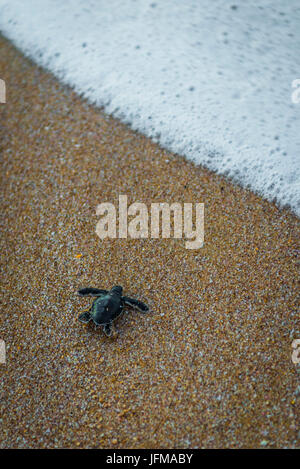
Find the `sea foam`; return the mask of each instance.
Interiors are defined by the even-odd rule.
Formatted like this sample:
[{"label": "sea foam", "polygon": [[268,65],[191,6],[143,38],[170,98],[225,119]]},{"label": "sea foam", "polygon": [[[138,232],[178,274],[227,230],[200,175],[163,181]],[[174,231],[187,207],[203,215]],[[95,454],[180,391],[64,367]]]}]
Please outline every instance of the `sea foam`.
[{"label": "sea foam", "polygon": [[282,206],[287,205],[300,216],[300,85],[295,80],[300,79],[300,5],[298,0],[253,0],[233,2],[226,0],[166,0],[162,1],[140,0],[81,1],[71,0],[0,0],[0,30],[21,50],[89,100],[169,149],[232,179]]}]

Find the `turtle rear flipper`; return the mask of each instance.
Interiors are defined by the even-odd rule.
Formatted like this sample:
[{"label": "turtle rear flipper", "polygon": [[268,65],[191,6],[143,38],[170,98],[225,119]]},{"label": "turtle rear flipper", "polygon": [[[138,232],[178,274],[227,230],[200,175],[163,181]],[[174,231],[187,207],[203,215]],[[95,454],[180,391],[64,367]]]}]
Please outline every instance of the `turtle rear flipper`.
[{"label": "turtle rear flipper", "polygon": [[149,309],[149,307],[144,303],[140,301],[129,297],[123,296],[122,299],[126,305],[130,306],[142,312],[147,312]]},{"label": "turtle rear flipper", "polygon": [[79,315],[78,320],[83,323],[88,323],[92,318],[92,317],[89,311],[87,311],[83,312],[83,313]]},{"label": "turtle rear flipper", "polygon": [[108,324],[105,324],[103,328],[104,332],[105,333],[107,337],[111,337],[113,333],[112,324],[110,323],[106,323]]},{"label": "turtle rear flipper", "polygon": [[78,294],[82,296],[88,296],[86,295],[96,296],[96,297],[104,295],[108,293],[108,291],[106,290],[90,287],[86,287],[88,288],[83,288],[78,290]]}]

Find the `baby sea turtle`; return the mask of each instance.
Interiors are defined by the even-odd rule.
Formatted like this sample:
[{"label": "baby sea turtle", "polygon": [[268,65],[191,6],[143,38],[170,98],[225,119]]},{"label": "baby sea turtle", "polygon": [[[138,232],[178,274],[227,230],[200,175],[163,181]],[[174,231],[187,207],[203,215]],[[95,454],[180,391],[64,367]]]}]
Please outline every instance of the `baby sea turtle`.
[{"label": "baby sea turtle", "polygon": [[90,309],[80,314],[78,318],[80,322],[87,323],[92,320],[96,326],[103,326],[104,331],[107,336],[112,336],[112,323],[122,312],[125,305],[130,306],[144,312],[149,310],[148,306],[142,302],[132,298],[122,295],[124,289],[120,286],[114,286],[110,291],[96,288],[85,288],[78,290],[79,295],[84,296],[88,296],[88,295],[96,297]]}]

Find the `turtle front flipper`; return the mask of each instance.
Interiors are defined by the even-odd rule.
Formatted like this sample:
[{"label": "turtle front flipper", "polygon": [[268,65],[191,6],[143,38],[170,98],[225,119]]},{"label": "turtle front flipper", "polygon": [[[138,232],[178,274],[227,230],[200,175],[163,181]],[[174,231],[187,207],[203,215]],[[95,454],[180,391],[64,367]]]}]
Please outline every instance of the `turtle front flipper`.
[{"label": "turtle front flipper", "polygon": [[127,305],[139,310],[139,311],[143,312],[147,312],[149,309],[149,307],[144,303],[140,301],[129,297],[123,296],[122,299],[123,302]]},{"label": "turtle front flipper", "polygon": [[91,287],[86,287],[88,288],[83,288],[78,290],[78,294],[81,296],[87,296],[89,295],[97,297],[107,294],[108,292],[107,290],[99,289]]},{"label": "turtle front flipper", "polygon": [[79,315],[78,320],[83,323],[88,323],[92,318],[91,313],[90,315],[90,311],[87,311],[83,312],[83,313]]}]

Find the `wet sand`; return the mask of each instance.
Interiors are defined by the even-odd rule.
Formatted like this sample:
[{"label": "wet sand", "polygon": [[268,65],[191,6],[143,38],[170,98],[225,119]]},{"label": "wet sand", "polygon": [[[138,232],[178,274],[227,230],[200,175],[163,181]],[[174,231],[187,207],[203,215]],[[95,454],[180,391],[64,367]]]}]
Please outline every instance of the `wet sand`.
[{"label": "wet sand", "polygon": [[[297,296],[299,220],[288,210],[279,210],[276,206],[179,156],[172,154],[90,105],[20,54],[10,43],[0,37],[0,75],[7,83],[7,104],[1,104],[1,157],[2,233],[1,240],[2,300],[0,337],[6,341],[8,363],[0,365],[2,393],[0,447],[7,448],[213,448],[296,447],[299,443],[299,367],[292,362],[292,340],[300,337]],[[181,239],[108,239],[101,241],[95,232],[97,220],[96,207],[101,202],[118,203],[119,194],[128,194],[128,202],[181,202],[205,202],[205,245],[200,250],[186,250]],[[84,286],[108,288],[116,284],[124,285],[125,293],[148,303],[152,310],[147,315],[129,309],[116,323],[117,333],[113,339],[77,321],[78,314],[90,306],[92,299],[77,297],[76,290]]]}]

